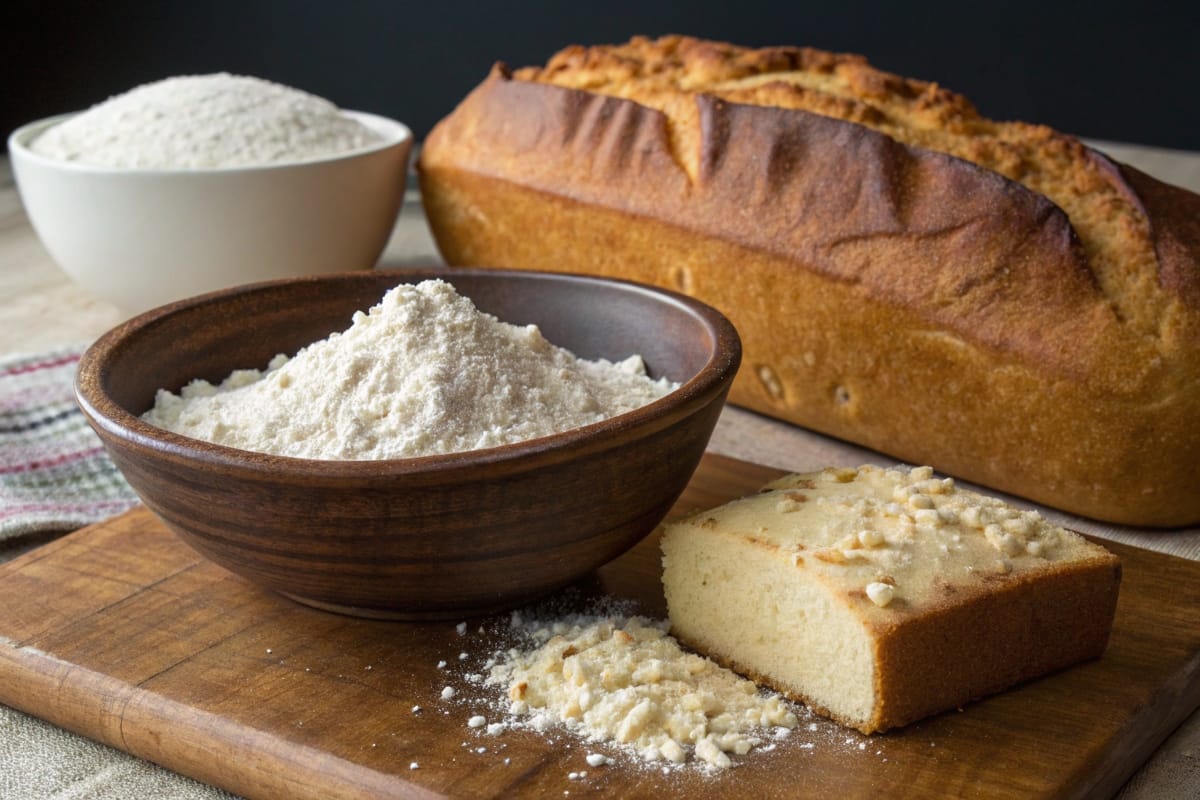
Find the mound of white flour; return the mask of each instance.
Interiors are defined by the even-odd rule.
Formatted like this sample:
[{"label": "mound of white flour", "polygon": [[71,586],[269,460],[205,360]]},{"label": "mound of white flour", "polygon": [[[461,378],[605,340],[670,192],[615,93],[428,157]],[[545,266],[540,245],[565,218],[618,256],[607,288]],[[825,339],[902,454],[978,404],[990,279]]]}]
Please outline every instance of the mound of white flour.
[{"label": "mound of white flour", "polygon": [[643,406],[676,388],[669,380],[650,380],[639,355],[618,363],[582,360],[547,341],[535,326],[516,327],[483,313],[445,281],[433,280],[392,288],[370,312],[356,312],[351,328],[303,348],[292,360],[278,354],[265,370],[237,370],[218,386],[199,379],[184,387],[179,395],[160,389],[154,406],[142,418],[167,430],[235,448],[310,459],[371,460],[450,453],[509,444],[589,424]]},{"label": "mound of white flour", "polygon": [[140,86],[107,100],[47,130],[31,144],[32,151],[51,158],[96,166],[162,169],[197,169],[263,165],[288,161],[302,161],[352,151],[381,141],[380,135],[358,121],[344,115],[331,102],[307,93],[258,78],[220,74],[175,77]]}]

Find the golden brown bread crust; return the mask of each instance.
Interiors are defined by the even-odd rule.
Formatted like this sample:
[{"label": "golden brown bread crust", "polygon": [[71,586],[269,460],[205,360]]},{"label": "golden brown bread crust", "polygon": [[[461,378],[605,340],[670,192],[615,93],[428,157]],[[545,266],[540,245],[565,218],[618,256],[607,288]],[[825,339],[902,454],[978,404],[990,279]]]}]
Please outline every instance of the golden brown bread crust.
[{"label": "golden brown bread crust", "polygon": [[[735,403],[1076,513],[1133,525],[1182,525],[1200,520],[1200,197],[1141,175],[1043,127],[983,121],[964,100],[932,85],[879,73],[858,59],[796,49],[748,50],[675,38],[614,48],[567,49],[544,70],[523,70],[521,80],[499,66],[428,138],[420,158],[422,188],[432,229],[447,262],[606,274],[682,289],[724,310],[740,330],[748,358],[730,397]],[[776,66],[839,76],[836,93],[769,79]],[[1004,177],[1002,171],[1043,188],[1077,211],[1073,220],[1043,194]],[[678,89],[682,74],[698,88]],[[938,143],[959,155],[929,149]]]},{"label": "golden brown bread crust", "polygon": [[879,631],[877,691],[883,702],[874,726],[879,730],[902,726],[935,712],[956,707],[1076,663],[1100,657],[1105,650],[1111,630],[1121,576],[1120,560],[1112,557],[1064,566],[1052,576],[1008,583],[992,594],[982,595],[968,603],[947,604],[900,619],[892,630]]}]

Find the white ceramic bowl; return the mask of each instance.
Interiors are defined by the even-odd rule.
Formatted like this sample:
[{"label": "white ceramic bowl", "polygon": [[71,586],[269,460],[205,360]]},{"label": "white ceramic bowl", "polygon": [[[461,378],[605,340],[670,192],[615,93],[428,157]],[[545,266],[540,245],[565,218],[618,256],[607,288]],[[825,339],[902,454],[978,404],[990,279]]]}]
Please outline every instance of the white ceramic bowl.
[{"label": "white ceramic bowl", "polygon": [[216,169],[131,169],[90,166],[44,157],[30,150],[30,143],[45,130],[73,115],[62,115],[25,125],[12,133],[7,142],[18,188],[34,229],[57,264],[84,289],[131,314],[200,293],[262,280],[372,268],[386,245],[402,203],[412,138],[409,128],[398,122],[362,112],[344,112],[384,135],[382,144],[329,158],[263,166]]}]

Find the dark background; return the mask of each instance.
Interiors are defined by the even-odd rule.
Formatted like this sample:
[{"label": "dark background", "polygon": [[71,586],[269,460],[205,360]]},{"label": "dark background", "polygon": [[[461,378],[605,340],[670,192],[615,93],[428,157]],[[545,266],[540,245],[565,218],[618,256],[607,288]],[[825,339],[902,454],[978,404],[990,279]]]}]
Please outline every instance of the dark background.
[{"label": "dark background", "polygon": [[1134,2],[952,2],[898,3],[881,0],[770,3],[745,0],[739,2],[589,3],[527,0],[521,4],[363,0],[318,3],[255,1],[58,3],[17,0],[0,12],[0,127],[5,133],[34,118],[85,107],[139,84],[174,75],[224,70],[267,78],[324,96],[343,107],[376,112],[407,121],[419,139],[501,60],[513,66],[541,63],[566,43],[622,42],[634,34],[684,33],[752,45],[799,44],[864,54],[880,68],[937,82],[969,96],[988,117],[1042,122],[1080,136],[1200,151],[1200,3]]}]

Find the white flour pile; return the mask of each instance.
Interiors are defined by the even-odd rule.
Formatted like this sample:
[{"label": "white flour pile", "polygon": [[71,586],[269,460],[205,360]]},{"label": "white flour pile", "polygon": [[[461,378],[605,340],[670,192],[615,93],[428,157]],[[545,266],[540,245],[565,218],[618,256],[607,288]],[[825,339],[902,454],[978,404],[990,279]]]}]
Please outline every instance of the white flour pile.
[{"label": "white flour pile", "polygon": [[787,701],[775,694],[761,693],[755,684],[701,656],[686,652],[667,633],[667,623],[639,617],[574,616],[547,623],[529,623],[514,615],[514,627],[523,629],[534,646],[526,650],[513,648],[494,659],[485,683],[502,687],[509,696],[508,716],[541,732],[560,724],[590,742],[618,744],[644,761],[671,764],[698,763],[709,769],[723,769],[732,765],[730,753],[742,755],[763,744],[767,733],[774,739],[797,726],[797,718]]},{"label": "white flour pile", "polygon": [[483,313],[445,281],[433,280],[395,287],[369,313],[355,312],[351,328],[303,348],[293,359],[278,354],[263,373],[253,369],[236,371],[218,386],[196,379],[177,395],[160,389],[154,406],[142,419],[177,433],[240,449],[311,459],[366,460],[433,455],[499,446],[568,430],[638,408],[670,392],[676,384],[647,377],[640,355],[618,363],[583,360],[547,341],[535,326],[516,327]]},{"label": "white flour pile", "polygon": [[356,150],[381,141],[380,135],[356,120],[342,114],[331,102],[307,93],[261,79],[220,73],[208,75],[174,77],[133,88],[47,130],[32,143],[31,150],[47,157],[97,166],[130,168],[197,169],[263,165],[287,161],[303,161]]}]

